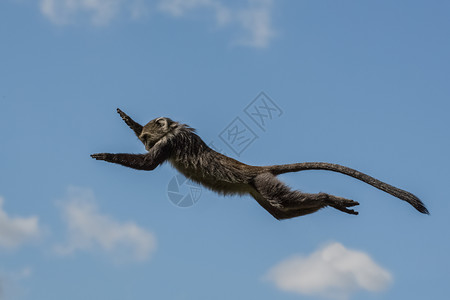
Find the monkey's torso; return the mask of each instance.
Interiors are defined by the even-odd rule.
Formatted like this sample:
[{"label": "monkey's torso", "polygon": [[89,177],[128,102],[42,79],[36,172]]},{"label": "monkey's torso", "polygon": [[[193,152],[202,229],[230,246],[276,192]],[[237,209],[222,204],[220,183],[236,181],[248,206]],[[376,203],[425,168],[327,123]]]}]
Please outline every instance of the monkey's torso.
[{"label": "monkey's torso", "polygon": [[208,147],[196,134],[190,133],[195,136],[187,147],[182,148],[176,147],[172,148],[171,154],[168,159],[172,166],[186,177],[214,191],[224,195],[237,194],[244,194],[249,193],[254,190],[249,184],[254,177],[262,171],[262,167],[250,166],[228,157],[221,154]]}]

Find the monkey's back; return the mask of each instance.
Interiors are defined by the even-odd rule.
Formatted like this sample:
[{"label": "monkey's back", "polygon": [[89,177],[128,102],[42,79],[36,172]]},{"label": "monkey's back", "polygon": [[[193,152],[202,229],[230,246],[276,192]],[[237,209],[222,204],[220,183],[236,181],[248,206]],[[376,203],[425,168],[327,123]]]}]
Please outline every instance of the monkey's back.
[{"label": "monkey's back", "polygon": [[185,151],[176,152],[169,160],[173,167],[188,178],[212,190],[222,194],[245,194],[251,191],[249,184],[254,177],[260,172],[261,167],[247,165],[234,159],[228,157],[217,152],[206,146],[194,151],[188,151],[191,149],[184,149]]}]

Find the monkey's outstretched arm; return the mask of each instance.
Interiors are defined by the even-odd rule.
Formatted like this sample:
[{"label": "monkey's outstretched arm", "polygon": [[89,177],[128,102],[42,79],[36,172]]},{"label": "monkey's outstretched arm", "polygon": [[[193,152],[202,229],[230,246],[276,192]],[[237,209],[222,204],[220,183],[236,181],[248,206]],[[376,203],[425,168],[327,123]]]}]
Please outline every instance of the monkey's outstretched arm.
[{"label": "monkey's outstretched arm", "polygon": [[142,132],[143,128],[143,126],[139,124],[132,119],[126,114],[118,108],[117,107],[117,111],[126,124],[135,132],[136,136],[138,136],[139,137]]},{"label": "monkey's outstretched arm", "polygon": [[155,169],[159,165],[163,163],[169,156],[169,152],[166,148],[168,147],[154,146],[148,153],[144,154],[131,154],[121,153],[117,154],[109,153],[102,153],[92,154],[91,157],[97,160],[103,160],[112,163],[120,164],[121,165],[135,169],[141,170],[145,170],[149,171]]},{"label": "monkey's outstretched arm", "polygon": [[118,164],[135,169],[141,170],[145,170],[149,171],[154,169],[161,163],[151,157],[147,154],[131,154],[121,153],[117,154],[109,153],[98,153],[96,154],[92,154],[91,157],[97,160],[103,160],[109,162]]}]

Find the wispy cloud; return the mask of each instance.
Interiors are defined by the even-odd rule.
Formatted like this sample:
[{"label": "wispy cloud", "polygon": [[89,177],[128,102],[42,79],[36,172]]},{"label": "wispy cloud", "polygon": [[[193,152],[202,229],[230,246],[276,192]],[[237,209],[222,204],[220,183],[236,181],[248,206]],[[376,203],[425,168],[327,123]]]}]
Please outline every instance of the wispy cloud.
[{"label": "wispy cloud", "polygon": [[99,26],[106,25],[123,11],[127,11],[132,18],[137,18],[145,14],[146,8],[142,0],[40,0],[40,7],[42,14],[55,24],[63,25],[75,22],[76,18],[87,14],[92,24]]},{"label": "wispy cloud", "polygon": [[56,246],[56,251],[60,254],[64,255],[73,253],[77,251],[83,251],[100,250],[106,252],[115,260],[120,262],[124,262],[132,260],[138,261],[147,260],[154,251],[156,247],[156,240],[153,234],[135,224],[134,222],[120,222],[105,214],[99,212],[92,191],[87,189],[75,188],[70,188],[68,199],[61,203],[64,221],[66,222],[68,229],[68,240],[65,244]]},{"label": "wispy cloud", "polygon": [[3,209],[4,198],[0,197],[0,247],[7,248],[14,248],[24,243],[36,238],[41,234],[41,230],[39,226],[39,221],[37,216],[25,217],[12,217],[7,214]]},{"label": "wispy cloud", "polygon": [[202,10],[206,13],[212,13],[215,20],[216,24],[222,27],[227,26],[241,28],[241,36],[235,39],[235,43],[241,45],[262,48],[267,47],[272,39],[276,36],[276,32],[272,27],[272,0],[250,0],[246,1],[244,7],[231,7],[227,6],[225,1],[211,0],[162,0],[159,5],[160,11],[179,18],[185,16],[194,11],[198,10]]},{"label": "wispy cloud", "polygon": [[23,294],[22,281],[25,280],[31,276],[33,272],[32,268],[27,266],[20,269],[12,270],[8,270],[0,269],[0,299],[4,300],[5,299],[21,299]]},{"label": "wispy cloud", "polygon": [[244,28],[245,32],[244,36],[238,39],[237,42],[243,45],[261,48],[267,47],[269,43],[276,35],[276,33],[272,27],[272,15],[271,17],[272,9],[272,0],[249,0],[249,7],[237,12],[237,20],[242,27]]},{"label": "wispy cloud", "polygon": [[363,290],[374,292],[384,290],[392,281],[392,275],[386,270],[374,262],[369,255],[363,252],[348,249],[339,243],[333,243],[319,249],[307,257],[298,256],[287,259],[283,261],[271,269],[267,275],[267,279],[271,281],[281,290],[306,295],[311,295],[334,299],[348,299],[356,290]]},{"label": "wispy cloud", "polygon": [[218,25],[224,25],[230,22],[232,15],[232,11],[224,5],[219,1],[215,0],[162,0],[159,4],[159,10],[164,13],[166,13],[175,17],[182,17],[196,10],[203,9],[207,13],[213,13],[216,21]]},{"label": "wispy cloud", "polygon": [[133,20],[147,15],[150,10],[176,18],[184,18],[198,12],[202,16],[212,17],[217,27],[233,30],[237,29],[236,37],[233,41],[234,44],[259,48],[266,48],[277,34],[272,25],[273,0],[249,0],[238,2],[238,5],[231,6],[229,2],[222,0],[161,0],[149,3],[143,0],[40,0],[40,9],[43,15],[56,25],[67,25],[88,18],[93,25],[100,26],[105,26],[120,15],[129,15]]}]

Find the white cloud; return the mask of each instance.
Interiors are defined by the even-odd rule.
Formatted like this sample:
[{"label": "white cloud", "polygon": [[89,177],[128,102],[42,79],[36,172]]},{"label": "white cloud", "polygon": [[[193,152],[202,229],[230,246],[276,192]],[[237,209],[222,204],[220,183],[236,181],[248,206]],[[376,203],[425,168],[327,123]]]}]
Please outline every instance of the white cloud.
[{"label": "white cloud", "polygon": [[[240,36],[233,42],[236,44],[259,48],[267,47],[276,34],[272,26],[272,8],[273,0],[250,0],[237,2],[239,6],[230,7],[230,2],[222,0],[160,0],[155,2],[155,11],[174,17],[180,18],[185,17],[194,12],[199,11],[207,16],[211,15],[216,25],[220,27],[237,28]],[[149,2],[144,0],[39,0],[41,13],[52,22],[59,25],[65,25],[77,22],[79,18],[88,17],[91,23],[97,26],[103,26],[109,24],[111,21],[122,13],[128,14],[131,19],[137,19],[147,15],[150,7]]]},{"label": "white cloud", "polygon": [[42,13],[50,20],[54,23],[62,25],[73,22],[76,17],[85,13],[87,13],[90,17],[92,24],[100,26],[107,24],[118,15],[123,7],[129,9],[132,18],[136,18],[141,16],[145,10],[145,6],[142,0],[40,0],[40,8]]},{"label": "white cloud", "polygon": [[135,260],[140,261],[148,259],[154,251],[156,247],[156,241],[154,235],[146,230],[140,227],[133,222],[120,222],[105,214],[100,213],[95,204],[95,199],[91,190],[76,188],[70,188],[68,199],[61,204],[63,212],[64,220],[67,223],[69,236],[68,241],[65,245],[58,245],[55,249],[60,254],[70,254],[80,250],[101,250],[110,254],[112,258],[118,261],[126,261]]},{"label": "white cloud", "polygon": [[219,1],[215,0],[162,0],[159,4],[160,11],[167,13],[175,17],[180,17],[185,15],[188,13],[197,9],[207,9],[215,15],[215,20],[219,25],[223,25],[229,22],[231,18],[231,10],[225,6]]},{"label": "white cloud", "polygon": [[13,248],[18,246],[28,241],[36,238],[40,235],[41,231],[39,227],[39,222],[37,216],[25,217],[10,217],[3,209],[3,205],[4,199],[0,196],[0,247],[9,248]]},{"label": "white cloud", "polygon": [[272,38],[276,35],[274,30],[272,28],[271,20],[272,0],[249,0],[249,8],[237,12],[237,17],[238,21],[245,31],[245,35],[237,41],[239,44],[262,48],[267,46]]},{"label": "white cloud", "polygon": [[24,292],[24,290],[21,285],[22,281],[32,276],[33,272],[32,267],[22,267],[24,268],[13,270],[8,270],[0,269],[0,299],[4,300],[5,299],[21,299]]},{"label": "white cloud", "polygon": [[175,17],[181,17],[197,9],[203,9],[208,12],[213,12],[216,23],[220,26],[229,25],[235,25],[243,30],[242,36],[235,42],[241,45],[262,48],[267,47],[271,40],[276,34],[272,27],[272,0],[248,0],[246,8],[231,8],[226,6],[224,1],[214,0],[160,0],[159,9],[163,12],[169,14]]},{"label": "white cloud", "polygon": [[131,14],[132,19],[136,20],[141,18],[147,16],[149,12],[149,8],[147,6],[145,2],[145,0],[135,0],[130,3],[130,5],[129,10]]},{"label": "white cloud", "polygon": [[392,282],[392,275],[373,261],[369,255],[361,251],[349,250],[339,243],[332,243],[325,247],[319,249],[307,257],[298,256],[287,259],[283,261],[271,269],[267,275],[267,279],[273,282],[279,289],[300,294],[317,296],[335,299],[348,299],[352,293],[358,290],[366,290],[371,292],[375,292],[383,290]]}]

